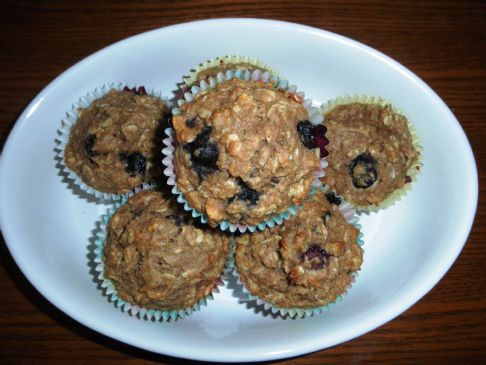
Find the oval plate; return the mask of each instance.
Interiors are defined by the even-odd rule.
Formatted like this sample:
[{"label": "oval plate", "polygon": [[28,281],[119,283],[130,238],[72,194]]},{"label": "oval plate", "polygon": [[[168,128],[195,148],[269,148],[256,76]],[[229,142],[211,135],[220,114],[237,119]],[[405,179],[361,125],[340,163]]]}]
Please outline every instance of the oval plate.
[{"label": "oval plate", "polygon": [[[477,202],[477,173],[474,158],[466,137],[458,122],[441,99],[420,79],[401,65],[377,51],[347,38],[325,31],[291,23],[251,19],[220,19],[181,24],[144,33],[119,42],[96,53],[73,66],[53,81],[36,97],[19,118],[4,147],[0,170],[1,224],[6,242],[16,262],[31,283],[53,304],[79,322],[110,337],[153,352],[192,359],[230,362],[279,359],[315,351],[347,341],[379,326],[403,312],[429,291],[449,269],[463,247],[471,227]],[[60,121],[78,98],[101,85],[120,82],[153,88],[170,97],[183,76],[199,62],[228,54],[237,54],[255,57],[272,66],[318,103],[345,94],[370,94],[386,98],[406,113],[418,130],[424,149],[422,171],[409,194],[389,209],[361,217],[365,243],[364,263],[359,277],[347,296],[321,316],[298,320],[276,318],[241,300],[228,283],[207,307],[185,319],[166,323],[157,323],[138,319],[116,309],[98,290],[88,265],[88,250],[99,216],[107,211],[107,206],[80,197],[68,187],[56,167],[54,147]],[[449,166],[454,166],[454,174],[449,173]]]}]

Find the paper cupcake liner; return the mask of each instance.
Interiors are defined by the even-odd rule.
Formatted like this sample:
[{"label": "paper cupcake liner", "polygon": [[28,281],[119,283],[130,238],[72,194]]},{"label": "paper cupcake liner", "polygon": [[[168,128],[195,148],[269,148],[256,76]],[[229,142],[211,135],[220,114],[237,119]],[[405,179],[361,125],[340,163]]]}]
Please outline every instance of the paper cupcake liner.
[{"label": "paper cupcake liner", "polygon": [[[380,97],[368,95],[344,95],[346,96],[341,96],[322,104],[320,109],[323,116],[328,112],[337,106],[353,103],[358,103],[379,105],[383,107],[390,106],[393,112],[401,115],[405,117],[407,121],[407,126],[410,132],[413,146],[418,151],[418,156],[416,160],[411,163],[411,165],[407,171],[407,176],[411,177],[411,181],[407,183],[402,187],[396,190],[389,195],[378,205],[364,206],[353,204],[354,208],[360,212],[375,212],[389,207],[402,199],[412,188],[412,184],[416,181],[421,169],[423,165],[421,160],[423,153],[423,149],[421,145],[418,133],[415,127],[405,113],[386,100]],[[323,124],[325,125],[325,119]]]},{"label": "paper cupcake liner", "polygon": [[[263,72],[258,69],[253,71],[238,69],[235,71],[229,70],[225,73],[219,72],[216,78],[210,78],[209,83],[204,80],[200,82],[200,86],[195,86],[191,87],[191,91],[184,94],[184,98],[177,101],[178,107],[172,109],[173,115],[179,115],[182,111],[178,108],[185,103],[193,100],[194,95],[202,91],[214,88],[219,83],[236,78],[248,81],[261,81],[266,83],[271,82],[275,88],[283,90],[289,94],[293,95],[300,100],[308,112],[310,122],[315,125],[322,123],[323,119],[318,107],[312,107],[312,100],[308,99],[304,99],[305,95],[303,92],[297,92],[297,87],[293,85],[289,86],[288,81],[268,71]],[[161,152],[166,156],[162,162],[165,167],[164,173],[168,178],[168,185],[173,186],[172,193],[177,196],[177,201],[183,205],[186,211],[191,211],[194,218],[200,218],[202,223],[207,223],[207,217],[202,213],[192,208],[185,198],[183,193],[177,188],[173,163],[174,141],[174,132],[172,128],[167,128],[165,131],[167,137],[162,141],[166,147]],[[284,220],[288,220],[291,215],[295,215],[299,206],[293,205],[284,212],[276,215],[256,225],[239,224],[235,224],[228,221],[223,221],[218,224],[219,228],[224,231],[228,230],[232,232],[238,231],[242,233],[248,230],[252,232],[281,224]],[[313,187],[321,185],[320,178],[324,176],[324,169],[327,165],[327,156],[320,159],[320,166],[312,182]]]},{"label": "paper cupcake liner", "polygon": [[[236,283],[238,287],[247,298],[246,300],[255,302],[256,306],[275,315],[279,315],[283,318],[304,318],[320,314],[329,310],[336,304],[343,300],[343,297],[346,296],[359,274],[359,270],[352,274],[351,282],[343,293],[336,298],[334,302],[331,302],[321,306],[309,308],[299,308],[295,307],[289,308],[284,308],[276,306],[268,302],[257,296],[250,293],[237,270],[234,257],[235,253],[235,242],[233,237],[230,238],[230,257],[228,260],[227,271],[227,275],[233,275],[236,279]],[[363,235],[361,231],[361,226],[357,222],[358,218],[355,211],[352,206],[343,200],[339,207],[340,210],[347,222],[352,224],[360,230],[357,241],[364,254],[363,244],[364,246]],[[316,193],[315,189],[311,194]],[[321,187],[320,189],[325,189],[325,187]]]},{"label": "paper cupcake liner", "polygon": [[224,285],[223,279],[225,276],[223,275],[218,279],[211,293],[207,296],[201,299],[191,307],[177,310],[160,310],[143,308],[141,306],[129,303],[118,296],[115,284],[108,278],[104,277],[104,262],[103,257],[107,226],[113,214],[121,207],[127,203],[129,197],[143,190],[156,187],[156,184],[143,184],[143,186],[135,188],[133,191],[124,196],[111,207],[106,214],[102,216],[96,234],[91,264],[94,268],[95,278],[98,282],[103,293],[116,307],[127,313],[140,319],[159,321],[175,320],[179,318],[184,318],[201,309],[201,307],[206,306],[207,302],[214,299],[214,294],[219,292],[219,287]]},{"label": "paper cupcake liner", "polygon": [[[235,70],[239,68],[239,65],[244,64],[248,64],[257,68],[261,70],[265,70],[277,74],[273,69],[261,61],[256,58],[246,56],[236,55],[225,55],[227,56],[213,58],[212,60],[208,60],[199,64],[195,69],[190,70],[189,75],[184,77],[183,78],[183,83],[180,88],[185,91],[188,91],[191,86],[198,82],[198,75],[202,72],[212,68],[219,67],[230,67],[230,69],[233,65]],[[241,68],[245,68],[242,65]]]},{"label": "paper cupcake liner", "polygon": [[[108,85],[104,85],[89,92],[72,105],[71,109],[61,121],[61,126],[57,131],[58,135],[55,140],[56,144],[55,148],[57,164],[65,179],[66,178],[69,185],[78,187],[90,196],[108,201],[117,201],[127,194],[108,193],[99,191],[86,184],[77,174],[65,165],[64,158],[64,154],[66,146],[69,140],[71,129],[76,122],[78,117],[78,108],[87,108],[94,100],[98,99],[107,94],[110,90],[114,89],[121,91],[126,87],[131,89],[137,86],[131,87],[124,83],[113,83]],[[146,90],[143,88],[147,95],[154,96],[162,100],[170,110],[169,100],[165,97],[162,97],[161,93],[154,90]]]}]

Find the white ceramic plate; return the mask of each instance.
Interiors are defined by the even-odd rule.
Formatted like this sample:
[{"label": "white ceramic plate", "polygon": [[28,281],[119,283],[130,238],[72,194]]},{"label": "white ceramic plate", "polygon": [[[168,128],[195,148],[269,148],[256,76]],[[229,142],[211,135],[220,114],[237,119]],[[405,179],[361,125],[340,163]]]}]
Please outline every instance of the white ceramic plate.
[{"label": "white ceramic plate", "polygon": [[[423,82],[401,65],[373,49],[338,35],[306,26],[273,21],[244,19],[222,19],[182,24],[148,32],[117,43],[79,62],[50,83],[32,102],[18,120],[4,148],[0,169],[1,227],[8,246],[16,262],[30,281],[50,302],[81,323],[108,336],[147,350],[179,357],[228,362],[278,359],[315,351],[347,341],[379,326],[405,311],[435,285],[450,267],[463,247],[471,226],[477,202],[477,173],[472,151],[458,122],[442,100]],[[364,265],[355,285],[344,300],[322,315],[301,320],[275,318],[239,301],[233,292],[226,288],[207,307],[188,318],[169,323],[153,323],[132,317],[113,307],[96,287],[88,267],[88,245],[100,215],[106,212],[106,207],[79,197],[63,182],[55,163],[54,140],[61,120],[74,102],[89,91],[106,83],[123,82],[157,88],[169,97],[184,73],[201,61],[225,54],[237,54],[254,56],[277,69],[309,97],[322,102],[340,95],[358,93],[373,94],[389,99],[409,116],[418,130],[424,149],[422,172],[412,190],[402,201],[387,210],[361,217],[365,242]]]}]

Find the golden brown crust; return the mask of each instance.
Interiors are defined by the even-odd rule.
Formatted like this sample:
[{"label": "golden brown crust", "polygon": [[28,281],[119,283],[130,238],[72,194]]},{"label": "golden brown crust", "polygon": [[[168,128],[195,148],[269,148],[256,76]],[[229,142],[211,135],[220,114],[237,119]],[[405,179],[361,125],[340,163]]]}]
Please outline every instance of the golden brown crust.
[{"label": "golden brown crust", "polygon": [[357,242],[359,231],[342,216],[338,207],[329,203],[323,192],[318,192],[309,199],[293,218],[279,226],[252,234],[246,234],[236,238],[236,250],[235,261],[238,272],[247,289],[253,294],[280,308],[310,308],[324,305],[332,302],[348,288],[352,281],[354,273],[360,268],[362,261],[362,251]]},{"label": "golden brown crust", "polygon": [[[322,179],[323,183],[339,193],[349,202],[360,207],[377,206],[395,191],[412,181],[407,174],[408,169],[418,164],[419,154],[413,144],[411,135],[405,117],[393,111],[390,105],[385,106],[361,103],[350,103],[336,106],[324,115],[327,131],[329,155],[328,160],[329,164],[325,175]],[[355,162],[360,160],[365,162],[361,164]]]},{"label": "golden brown crust", "polygon": [[229,248],[228,238],[220,232],[209,228],[196,228],[172,200],[165,199],[160,192],[147,190],[136,194],[111,217],[107,230],[107,237],[104,252],[105,276],[114,282],[120,298],[130,303],[149,309],[168,310],[189,308],[200,299],[210,294],[223,270]]},{"label": "golden brown crust", "polygon": [[[319,149],[308,149],[303,145],[297,132],[297,123],[308,118],[307,110],[299,103],[282,92],[274,89],[272,85],[258,82],[234,79],[220,84],[214,89],[197,94],[192,102],[184,104],[181,108],[182,114],[173,117],[173,122],[177,143],[174,155],[174,167],[178,187],[193,208],[206,214],[210,224],[214,225],[224,219],[234,223],[258,224],[284,211],[291,205],[301,204],[310,190],[312,181],[319,167]],[[217,147],[217,156],[212,167],[203,174],[198,173],[189,146],[191,142],[198,141],[205,132],[208,136],[208,143],[213,144]]]},{"label": "golden brown crust", "polygon": [[78,109],[78,119],[72,127],[64,158],[66,166],[72,170],[88,185],[99,191],[109,193],[125,193],[158,175],[159,167],[159,141],[162,128],[162,124],[167,112],[164,102],[156,97],[144,95],[137,95],[132,92],[111,90],[108,94],[94,101],[89,107]]}]

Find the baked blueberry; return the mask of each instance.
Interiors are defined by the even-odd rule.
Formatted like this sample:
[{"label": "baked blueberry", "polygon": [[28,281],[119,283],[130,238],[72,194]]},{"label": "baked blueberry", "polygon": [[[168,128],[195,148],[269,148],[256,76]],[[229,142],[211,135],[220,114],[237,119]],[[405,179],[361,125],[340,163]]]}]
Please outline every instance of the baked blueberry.
[{"label": "baked blueberry", "polygon": [[125,165],[125,171],[132,177],[145,175],[146,167],[146,160],[144,156],[138,152],[134,152],[130,153],[126,152],[122,152],[118,154],[120,159]]},{"label": "baked blueberry", "polygon": [[378,176],[377,169],[377,161],[373,158],[369,152],[365,152],[356,157],[349,165],[349,173],[353,181],[353,185],[357,188],[364,189],[368,188],[374,184],[377,180]]},{"label": "baked blueberry", "polygon": [[299,134],[301,140],[304,145],[305,146],[310,149],[314,148],[313,141],[313,139],[311,129],[312,125],[309,121],[305,120],[306,121],[300,121],[297,125],[297,130]]},{"label": "baked blueberry", "polygon": [[85,156],[92,162],[93,162],[92,158],[98,156],[98,152],[94,150],[93,149],[96,142],[96,135],[94,134],[88,134],[85,138],[83,142],[83,148]]},{"label": "baked blueberry", "polygon": [[250,205],[255,205],[259,198],[259,193],[255,190],[250,188],[241,178],[237,178],[236,181],[240,188],[240,192],[230,199],[229,201],[230,205],[235,199],[244,201],[248,203]]},{"label": "baked blueberry", "polygon": [[187,127],[191,128],[195,128],[195,127],[199,121],[203,121],[201,120],[203,119],[197,116],[195,117],[193,117],[186,119],[185,123]]},{"label": "baked blueberry", "polygon": [[210,142],[205,145],[201,147],[194,150],[192,154],[193,159],[198,163],[204,165],[216,168],[216,163],[218,155],[218,149],[215,143]]},{"label": "baked blueberry", "polygon": [[327,199],[330,204],[338,205],[338,206],[342,203],[342,199],[341,198],[336,196],[334,192],[329,192],[325,194]]},{"label": "baked blueberry", "polygon": [[322,125],[312,125],[309,120],[300,121],[297,125],[297,131],[304,146],[310,149],[319,148],[321,157],[325,157],[329,154],[325,147],[329,142],[325,136],[326,131],[326,127]]},{"label": "baked blueberry", "polygon": [[186,150],[190,153],[192,166],[200,178],[202,178],[208,174],[216,171],[217,167],[216,163],[218,158],[218,148],[215,142],[210,142],[209,138],[212,128],[210,127],[204,127],[202,131],[197,136],[195,140],[185,145]]},{"label": "baked blueberry", "polygon": [[316,244],[311,244],[307,250],[302,254],[301,259],[302,261],[306,261],[310,263],[313,270],[318,270],[323,268],[327,262],[331,255],[326,252],[323,248]]},{"label": "baked blueberry", "polygon": [[325,137],[325,134],[327,130],[325,126],[321,125],[316,125],[318,126],[314,126],[313,131],[314,145],[319,148],[320,152],[320,157],[323,158],[329,155],[329,153],[325,147],[329,144],[329,140]]}]

